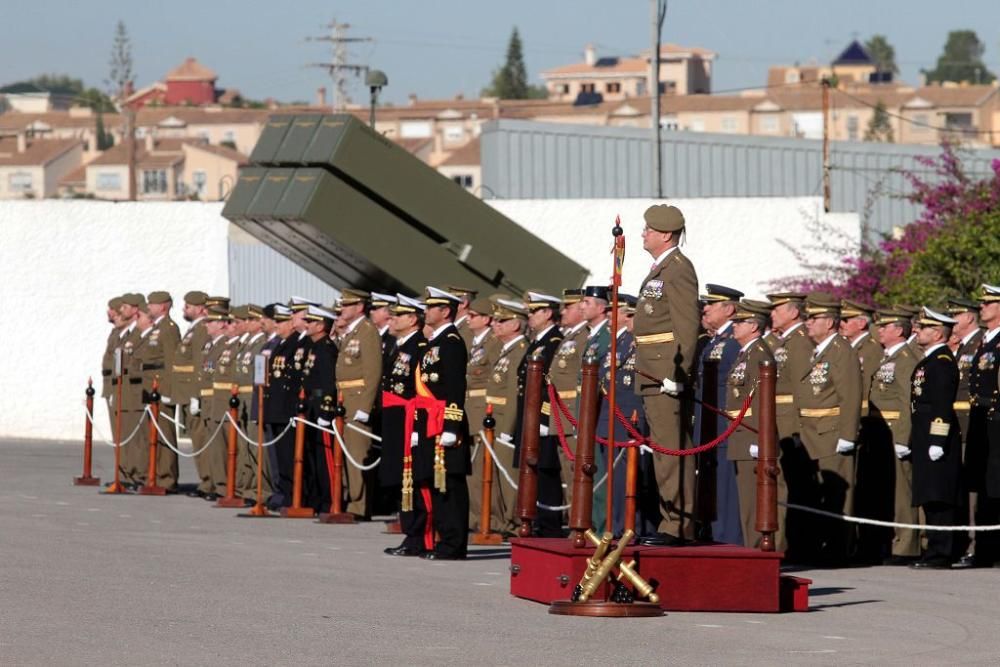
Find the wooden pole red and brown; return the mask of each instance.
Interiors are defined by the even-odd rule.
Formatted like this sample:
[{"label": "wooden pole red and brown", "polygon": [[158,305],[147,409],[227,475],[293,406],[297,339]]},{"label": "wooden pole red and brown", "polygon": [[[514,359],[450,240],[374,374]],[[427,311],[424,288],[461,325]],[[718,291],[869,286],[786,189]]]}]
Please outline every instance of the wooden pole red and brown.
[{"label": "wooden pole red and brown", "polygon": [[539,461],[540,434],[539,432],[542,401],[542,382],[544,371],[544,361],[540,355],[530,357],[527,365],[520,454],[518,488],[516,514],[520,521],[518,532],[519,537],[532,537],[534,521],[537,517],[537,504],[538,482],[537,466]]},{"label": "wooden pole red and brown", "polygon": [[227,508],[243,508],[245,504],[242,499],[236,496],[236,478],[238,434],[237,430],[239,402],[238,393],[238,385],[234,384],[231,389],[228,412],[230,420],[227,443],[226,494],[216,502],[216,507]]},{"label": "wooden pole red and brown", "polygon": [[[324,433],[324,443],[327,448],[329,463],[331,470],[331,505],[329,513],[322,513],[319,518],[320,523],[351,524],[355,523],[354,515],[343,510],[343,493],[344,453],[338,442],[334,442],[329,433]],[[336,430],[343,437],[344,432],[346,411],[343,401],[343,395],[341,391],[338,395],[338,401],[333,413]]]},{"label": "wooden pole red and brown", "polygon": [[491,507],[493,480],[493,459],[490,449],[495,441],[495,428],[496,422],[493,416],[493,404],[487,404],[485,416],[483,420],[483,432],[486,442],[483,447],[483,456],[482,460],[483,470],[481,489],[481,510],[479,522],[479,531],[472,536],[471,543],[477,545],[497,545],[502,543],[502,535],[491,530]]},{"label": "wooden pole red and brown", "polygon": [[304,389],[300,389],[297,407],[297,417],[295,434],[293,476],[292,505],[281,509],[281,516],[287,518],[313,518],[315,514],[313,508],[302,508],[303,476],[303,471],[305,440],[305,421],[307,407],[305,401],[305,394]]},{"label": "wooden pole red and brown", "polygon": [[92,476],[92,466],[93,426],[92,422],[95,390],[93,386],[92,378],[88,378],[87,387],[85,391],[87,416],[85,420],[85,429],[83,459],[83,467],[82,476],[74,478],[74,485],[83,486],[95,486],[100,484],[100,479]]},{"label": "wooden pole red and brown", "polygon": [[624,233],[620,223],[620,216],[617,216],[612,231],[614,239],[613,258],[613,271],[611,283],[611,310],[609,359],[610,363],[610,378],[607,398],[609,407],[608,429],[608,442],[606,454],[606,466],[607,476],[605,484],[606,498],[606,532],[613,532],[614,478],[615,438],[616,412],[617,358],[619,291],[622,280],[622,272],[625,250],[625,242]]},{"label": "wooden pole red and brown", "polygon": [[777,478],[780,473],[778,463],[775,396],[776,382],[776,365],[771,361],[762,361],[759,367],[759,382],[757,390],[757,397],[759,413],[758,422],[758,434],[759,456],[757,467],[757,488],[755,529],[762,534],[760,549],[766,552],[775,552],[775,533],[778,529],[777,490]]},{"label": "wooden pole red and brown", "polygon": [[264,442],[265,406],[264,396],[269,374],[265,372],[264,377],[265,383],[257,385],[258,421],[257,432],[256,465],[256,503],[244,516],[268,518],[272,516],[266,508],[263,497],[263,461],[265,454]]},{"label": "wooden pole red and brown", "polygon": [[148,467],[146,483],[137,492],[142,495],[149,495],[162,496],[166,495],[166,489],[156,484],[157,466],[157,454],[159,441],[158,426],[161,396],[158,391],[159,387],[158,378],[154,378],[149,398],[148,406],[150,411]]},{"label": "wooden pole red and brown", "polygon": [[598,405],[598,372],[599,364],[596,359],[588,358],[583,362],[578,421],[578,434],[575,456],[572,501],[569,513],[570,538],[576,548],[587,547],[587,543],[584,533],[592,527],[593,497],[594,478],[597,468],[595,464],[595,442]]}]

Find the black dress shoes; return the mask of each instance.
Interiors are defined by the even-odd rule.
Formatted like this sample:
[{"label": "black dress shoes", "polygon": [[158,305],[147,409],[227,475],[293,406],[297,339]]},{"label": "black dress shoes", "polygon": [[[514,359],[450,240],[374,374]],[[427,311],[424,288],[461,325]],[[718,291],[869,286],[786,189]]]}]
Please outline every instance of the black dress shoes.
[{"label": "black dress shoes", "polygon": [[202,496],[204,500],[211,502],[215,502],[215,501],[219,500],[220,496],[219,494],[214,492],[210,492]]},{"label": "black dress shoes", "polygon": [[186,496],[193,498],[201,498],[205,496],[205,493],[200,490],[196,489],[191,491],[186,492]]},{"label": "black dress shoes", "polygon": [[951,565],[947,559],[939,558],[932,558],[930,559],[923,559],[916,561],[909,565],[910,569],[920,570],[921,569],[950,569]]},{"label": "black dress shoes", "polygon": [[894,555],[884,559],[881,565],[888,566],[907,566],[917,561],[916,557],[911,557]]},{"label": "black dress shoes", "polygon": [[425,552],[418,548],[401,545],[397,547],[389,547],[384,549],[385,554],[394,556],[413,557],[422,556]]},{"label": "black dress shoes", "polygon": [[685,542],[683,539],[666,533],[657,533],[657,534],[639,539],[639,544],[643,546],[682,546]]},{"label": "black dress shoes", "polygon": [[466,560],[466,555],[451,555],[434,552],[427,552],[419,556],[423,559],[428,560]]}]

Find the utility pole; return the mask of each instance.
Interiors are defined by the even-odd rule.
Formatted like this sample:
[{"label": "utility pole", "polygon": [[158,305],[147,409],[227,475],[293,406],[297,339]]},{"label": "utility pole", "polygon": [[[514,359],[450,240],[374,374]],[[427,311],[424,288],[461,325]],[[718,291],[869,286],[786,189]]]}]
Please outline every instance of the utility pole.
[{"label": "utility pole", "polygon": [[137,160],[136,156],[135,127],[136,111],[127,101],[123,101],[123,110],[125,118],[126,132],[126,145],[128,168],[128,177],[129,181],[128,192],[129,201],[137,201],[137,179],[136,166]]},{"label": "utility pole", "polygon": [[367,72],[368,66],[348,62],[348,44],[374,41],[369,37],[347,37],[347,32],[351,25],[344,23],[338,23],[335,19],[325,26],[330,31],[328,35],[307,38],[308,41],[318,41],[331,42],[331,60],[327,63],[311,63],[307,66],[327,69],[332,82],[332,102],[331,107],[334,112],[343,110],[350,101],[348,90],[348,74],[352,74],[357,77]]},{"label": "utility pole", "polygon": [[823,203],[824,211],[828,213],[831,208],[831,188],[829,150],[829,90],[831,83],[829,77],[824,77],[821,82],[822,98],[822,121],[823,125],[822,150]]},{"label": "utility pole", "polygon": [[649,87],[652,103],[651,108],[653,136],[652,150],[654,165],[653,181],[654,179],[653,193],[657,199],[663,198],[662,187],[662,168],[660,110],[660,43],[662,26],[665,19],[667,7],[667,0],[650,0],[651,4],[652,50],[650,61],[651,65]]}]

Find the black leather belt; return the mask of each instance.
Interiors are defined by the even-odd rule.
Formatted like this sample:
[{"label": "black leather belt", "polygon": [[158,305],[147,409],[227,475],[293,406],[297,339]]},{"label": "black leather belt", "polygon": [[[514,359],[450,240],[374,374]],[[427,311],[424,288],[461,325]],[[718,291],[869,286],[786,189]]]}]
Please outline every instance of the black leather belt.
[{"label": "black leather belt", "polygon": [[164,363],[150,364],[143,363],[141,366],[142,371],[159,370],[164,368]]},{"label": "black leather belt", "polygon": [[130,383],[128,384],[141,384],[143,379],[139,378],[129,378],[128,382]]},{"label": "black leather belt", "polygon": [[102,370],[102,376],[106,377],[110,377],[112,374],[112,370],[110,369],[104,369],[106,370]]}]

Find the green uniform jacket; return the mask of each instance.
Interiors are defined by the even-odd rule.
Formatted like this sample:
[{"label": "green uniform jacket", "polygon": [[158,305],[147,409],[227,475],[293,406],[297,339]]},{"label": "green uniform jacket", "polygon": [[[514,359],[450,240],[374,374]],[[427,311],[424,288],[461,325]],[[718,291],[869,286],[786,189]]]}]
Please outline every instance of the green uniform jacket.
[{"label": "green uniform jacket", "polygon": [[262,350],[268,339],[266,334],[261,332],[247,340],[238,353],[234,371],[233,381],[238,385],[241,404],[241,410],[246,411],[240,414],[246,419],[250,413],[250,406],[257,400],[253,382],[254,378],[255,358]]},{"label": "green uniform jacket", "polygon": [[213,386],[219,359],[226,347],[225,342],[225,336],[220,335],[214,341],[210,339],[206,340],[200,349],[199,357],[201,361],[194,386],[194,396],[200,399],[201,418],[214,418],[212,407],[214,393]]},{"label": "green uniform jacket", "polygon": [[210,405],[202,405],[205,416],[221,422],[229,408],[229,403],[232,393],[232,387],[237,384],[237,360],[242,346],[238,337],[237,338],[220,340],[215,347],[222,347],[216,358],[211,385],[212,392]]},{"label": "green uniform jacket", "polygon": [[173,402],[173,375],[172,368],[178,345],[181,337],[177,325],[167,316],[163,316],[158,323],[154,324],[149,336],[153,338],[149,343],[154,347],[158,347],[163,355],[163,368],[159,369],[156,374],[159,382],[159,393],[164,397],[169,397]]},{"label": "green uniform jacket", "polygon": [[858,357],[862,375],[862,415],[867,414],[868,399],[872,383],[872,377],[879,367],[883,354],[883,348],[873,337],[871,333],[867,333],[860,341],[853,341],[852,346]]},{"label": "green uniform jacket", "polygon": [[181,339],[176,348],[171,368],[171,397],[175,403],[181,404],[189,403],[190,399],[199,397],[198,379],[202,371],[203,357],[208,336],[204,320],[195,320]]},{"label": "green uniform jacket", "polygon": [[[732,417],[737,417],[748,394],[757,383],[759,375],[759,364],[763,361],[775,361],[770,349],[763,339],[758,338],[745,350],[740,351],[726,379],[726,411]],[[752,460],[749,450],[750,444],[759,443],[759,434],[744,428],[739,428],[728,438],[727,459],[731,461],[747,461]],[[744,418],[743,424],[754,429],[759,429],[759,418],[760,412],[759,391],[755,391],[750,408]]]},{"label": "green uniform jacket", "polygon": [[806,333],[804,324],[800,323],[786,336],[782,336],[772,331],[764,339],[769,346],[776,362],[776,420],[779,438],[790,438],[801,430],[798,412],[795,400],[795,394],[799,379],[809,372],[814,345]]},{"label": "green uniform jacket", "polygon": [[[566,334],[556,350],[549,369],[549,381],[554,387],[559,397],[576,420],[577,413],[577,403],[583,358],[586,349],[589,330],[586,323],[581,323],[575,331]],[[543,384],[542,411],[541,424],[548,426],[552,411],[548,396],[548,384]],[[575,432],[575,427],[565,422],[564,415],[560,413],[559,418],[563,421],[565,433]],[[553,426],[552,435],[556,433]]]},{"label": "green uniform jacket", "polygon": [[[700,309],[698,303],[698,282],[695,270],[689,259],[676,249],[649,273],[642,283],[634,320],[634,334],[637,346],[636,369],[659,379],[670,379],[682,385],[691,386],[700,322]],[[642,395],[654,395],[660,393],[661,385],[637,374],[635,384],[636,392]]]},{"label": "green uniform jacket", "polygon": [[382,340],[375,326],[366,317],[341,338],[335,370],[338,391],[342,392],[347,421],[353,420],[356,411],[360,410],[371,415],[376,402],[380,397],[382,377]]},{"label": "green uniform jacket", "polygon": [[505,351],[502,348],[489,376],[487,387],[486,402],[493,406],[493,415],[496,422],[495,435],[499,439],[503,433],[512,438],[517,425],[518,383],[518,368],[527,350],[527,341],[522,337]]},{"label": "green uniform jacket", "polygon": [[502,345],[492,331],[488,330],[479,344],[473,343],[470,349],[466,372],[466,384],[467,390],[465,406],[465,411],[468,416],[470,432],[476,435],[482,427],[482,422],[485,414],[487,389],[491,372],[499,358]]},{"label": "green uniform jacket", "polygon": [[870,419],[882,420],[891,431],[893,443],[907,445],[910,436],[911,424],[911,378],[918,360],[913,354],[910,346],[904,343],[890,355],[884,355],[872,378],[868,402]]},{"label": "green uniform jacket", "polygon": [[142,376],[136,372],[134,362],[132,358],[134,350],[141,340],[141,335],[136,325],[119,342],[119,347],[122,351],[122,369],[125,374],[123,380],[124,384],[123,389],[121,410],[126,411],[139,411],[143,410],[142,395]]},{"label": "green uniform jacket", "polygon": [[855,443],[859,430],[862,386],[860,365],[857,356],[843,336],[835,334],[824,350],[812,360],[810,369],[799,381],[796,387],[795,400],[801,423],[801,437],[808,454],[813,460],[836,455],[836,445],[839,438]]},{"label": "green uniform jacket", "polygon": [[117,327],[113,327],[108,336],[104,353],[102,357],[102,385],[101,398],[107,398],[113,395],[112,386],[112,376],[114,368],[114,352],[119,343],[120,335],[120,329]]}]

